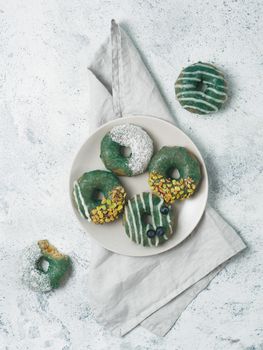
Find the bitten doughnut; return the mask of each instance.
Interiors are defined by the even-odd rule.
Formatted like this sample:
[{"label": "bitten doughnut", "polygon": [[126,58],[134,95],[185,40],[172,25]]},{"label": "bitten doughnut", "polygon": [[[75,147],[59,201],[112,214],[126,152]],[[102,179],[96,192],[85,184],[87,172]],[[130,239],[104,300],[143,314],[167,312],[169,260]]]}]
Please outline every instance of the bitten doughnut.
[{"label": "bitten doughnut", "polygon": [[[124,208],[126,196],[126,193],[119,180],[112,172],[101,170],[95,170],[83,174],[73,185],[73,198],[77,209],[81,217],[87,219],[87,220],[96,224],[102,224],[111,222],[117,219],[122,212]],[[103,198],[99,199],[97,196],[98,192],[102,194]]]},{"label": "bitten doughnut", "polygon": [[[201,171],[199,162],[196,157],[185,148],[176,146],[172,147],[164,146],[153,157],[149,165],[149,177],[148,182],[151,189],[154,193],[163,198],[166,203],[172,203],[176,200],[182,200],[190,197],[195,193],[201,180]],[[179,171],[179,178],[175,179],[171,177],[171,172],[176,169]]]},{"label": "bitten doughnut", "polygon": [[203,114],[207,114],[215,112],[219,110],[227,99],[227,85],[223,74],[213,65],[206,63],[198,62],[182,70],[175,84],[175,90],[177,98],[183,108],[193,113]]},{"label": "bitten doughnut", "polygon": [[[52,245],[46,240],[41,240],[28,247],[23,253],[21,259],[22,279],[23,283],[33,290],[40,292],[47,292],[55,288],[58,288],[62,279],[69,268],[71,264],[69,257],[61,253]],[[43,261],[46,261],[48,264],[47,270],[44,270],[43,265]]]},{"label": "bitten doughnut", "polygon": [[[111,131],[106,134],[102,140],[101,145],[101,152],[100,156],[106,168],[120,176],[133,176],[144,173],[153,154],[153,142],[149,135],[141,127],[131,124],[124,124],[113,127]],[[132,154],[127,157],[122,153],[123,147],[129,147]]]},{"label": "bitten doughnut", "polygon": [[[165,242],[173,235],[174,221],[174,216],[170,206],[165,204],[162,199],[151,193],[146,192],[136,195],[131,199],[130,199],[125,207],[125,213],[123,218],[126,234],[132,241],[143,246],[157,246]],[[152,222],[150,225],[145,219],[146,215],[150,215]]]}]

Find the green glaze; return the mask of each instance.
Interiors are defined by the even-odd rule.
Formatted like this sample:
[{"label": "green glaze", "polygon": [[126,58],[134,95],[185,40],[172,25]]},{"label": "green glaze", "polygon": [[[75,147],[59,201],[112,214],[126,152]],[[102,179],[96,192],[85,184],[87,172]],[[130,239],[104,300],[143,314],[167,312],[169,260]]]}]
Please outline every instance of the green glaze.
[{"label": "green glaze", "polygon": [[[171,206],[167,206],[162,199],[155,195],[147,192],[145,192],[134,196],[131,200],[129,200],[125,208],[125,212],[123,220],[127,236],[134,242],[141,245],[146,246],[157,246],[164,243],[171,237],[173,233],[174,221],[174,215]],[[164,234],[158,238],[156,234],[152,239],[147,236],[147,231],[150,229],[156,231],[157,227],[164,227]],[[150,215],[152,219],[152,224],[147,224],[144,219],[143,220],[144,215]],[[161,208],[165,206],[170,210],[166,215],[161,213]]]},{"label": "green glaze", "polygon": [[[193,113],[204,114],[214,113],[220,109],[227,98],[227,86],[223,75],[217,68],[210,64],[199,62],[182,70],[175,84],[175,90],[177,98],[180,103],[184,108]],[[200,90],[200,86],[204,87]]]},{"label": "green glaze", "polygon": [[164,146],[154,155],[149,165],[149,172],[155,172],[167,178],[171,177],[170,176],[170,172],[176,168],[179,172],[180,176],[178,180],[185,179],[189,177],[198,185],[201,179],[201,171],[199,162],[196,157],[185,148],[176,146],[172,147]]},{"label": "green glaze", "polygon": [[51,287],[54,288],[58,288],[61,280],[64,275],[69,268],[70,264],[70,260],[68,257],[57,259],[52,258],[52,257],[47,254],[43,254],[43,258],[47,261],[48,261],[49,265],[48,269],[46,273],[48,274],[50,281]]},{"label": "green glaze", "polygon": [[[67,271],[69,270],[71,263],[71,261],[69,257],[65,255],[58,253],[58,255],[56,255],[52,254],[52,250],[50,253],[45,250],[47,249],[43,249],[40,243],[40,247],[42,255],[40,259],[42,259],[46,260],[49,264],[47,271],[43,271],[39,263],[39,260],[37,263],[37,267],[40,272],[48,275],[51,287],[54,288],[58,288],[62,279]],[[42,242],[47,242],[47,243],[51,248],[57,252],[56,248],[49,244],[48,241],[39,241]]]},{"label": "green glaze", "polygon": [[122,153],[121,150],[122,150],[122,146],[111,139],[110,133],[107,133],[104,137],[101,142],[101,152],[100,156],[106,168],[110,170],[116,174],[120,176],[132,176],[132,171],[129,167],[129,157],[125,157]]}]

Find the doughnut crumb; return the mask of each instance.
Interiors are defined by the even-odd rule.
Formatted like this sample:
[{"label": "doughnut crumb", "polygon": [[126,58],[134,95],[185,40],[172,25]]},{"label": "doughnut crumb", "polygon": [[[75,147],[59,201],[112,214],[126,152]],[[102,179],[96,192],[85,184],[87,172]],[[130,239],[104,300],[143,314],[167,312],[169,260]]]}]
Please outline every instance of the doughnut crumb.
[{"label": "doughnut crumb", "polygon": [[50,244],[48,240],[40,240],[37,242],[39,247],[40,248],[42,253],[45,254],[49,255],[55,259],[61,259],[65,257],[65,255],[59,252],[56,247],[55,247],[51,244]]}]

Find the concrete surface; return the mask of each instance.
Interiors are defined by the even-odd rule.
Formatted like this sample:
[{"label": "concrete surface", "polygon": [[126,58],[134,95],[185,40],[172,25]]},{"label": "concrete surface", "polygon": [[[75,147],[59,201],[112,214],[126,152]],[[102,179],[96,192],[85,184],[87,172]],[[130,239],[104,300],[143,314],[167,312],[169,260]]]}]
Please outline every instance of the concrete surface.
[{"label": "concrete surface", "polygon": [[[262,263],[263,237],[262,192],[263,121],[262,114],[263,92],[262,86],[263,72],[262,28],[263,2],[258,0],[211,1],[191,0],[169,1],[147,0],[102,1],[94,0],[26,0],[0,0],[0,113],[1,117],[0,156],[1,172],[0,195],[1,219],[0,244],[0,349],[105,350],[111,349],[132,350],[188,350],[225,349],[263,350],[263,304]],[[210,177],[209,201],[238,231],[249,245],[249,249],[230,262],[205,291],[189,306],[175,326],[165,338],[159,338],[139,327],[124,338],[115,338],[97,324],[89,307],[87,273],[89,266],[89,239],[73,215],[68,198],[68,173],[74,155],[89,133],[88,97],[86,67],[94,52],[109,33],[110,21],[112,17],[121,22],[132,36],[161,87],[180,126],[198,145],[205,158]],[[230,87],[231,97],[223,111],[208,117],[197,116],[184,111],[174,97],[173,84],[182,67],[199,60],[213,62],[225,72]],[[23,248],[39,238],[46,238],[73,257],[74,265],[72,276],[65,287],[49,294],[37,294],[22,287],[18,276],[19,254]]]}]

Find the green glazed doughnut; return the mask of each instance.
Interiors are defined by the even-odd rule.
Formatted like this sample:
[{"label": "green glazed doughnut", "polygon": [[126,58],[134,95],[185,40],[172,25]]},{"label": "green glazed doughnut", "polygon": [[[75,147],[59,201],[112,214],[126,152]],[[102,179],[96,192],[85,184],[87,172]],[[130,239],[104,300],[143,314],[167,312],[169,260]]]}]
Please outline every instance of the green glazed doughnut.
[{"label": "green glazed doughnut", "polygon": [[[149,162],[153,153],[153,142],[149,135],[141,127],[131,124],[122,124],[114,127],[104,137],[101,142],[101,152],[100,156],[106,168],[120,176],[133,176],[138,175],[146,171]],[[132,153],[128,156],[125,156],[122,151],[124,147],[129,147]]]},{"label": "green glazed doughnut", "polygon": [[[102,224],[111,222],[117,219],[122,212],[124,208],[126,196],[126,193],[119,180],[116,175],[111,172],[102,170],[94,170],[83,174],[73,185],[73,198],[77,209],[81,217],[86,219],[90,222],[97,224]],[[103,197],[101,200],[96,197],[97,193],[102,193]]]},{"label": "green glazed doughnut", "polygon": [[[201,171],[199,162],[196,157],[185,148],[176,146],[172,147],[164,146],[153,157],[149,165],[149,175],[148,182],[151,189],[154,193],[163,198],[166,203],[172,203],[176,200],[182,200],[190,197],[195,193],[201,180]],[[171,174],[174,169],[177,169],[180,175],[178,179],[171,178]]]},{"label": "green glazed doughnut", "polygon": [[[125,207],[125,213],[123,217],[123,222],[125,227],[125,231],[128,237],[134,242],[143,246],[157,246],[164,243],[173,235],[174,223],[174,214],[170,206],[165,204],[164,200],[151,193],[146,192],[136,195],[131,199],[130,199]],[[151,215],[152,224],[147,223],[145,219],[147,215]]]},{"label": "green glazed doughnut", "polygon": [[[52,245],[46,240],[41,240],[27,248],[23,253],[21,266],[22,268],[22,281],[30,288],[36,291],[43,292],[47,292],[55,288],[59,287],[61,281],[65,274],[69,269],[71,262],[69,257],[61,253]],[[47,270],[43,270],[43,261],[45,261],[49,264]]]},{"label": "green glazed doughnut", "polygon": [[175,84],[175,91],[178,100],[182,106],[184,108],[190,112],[200,114],[208,114],[213,113],[219,110],[227,99],[227,85],[223,74],[213,65],[206,63],[198,62],[182,70]]}]

